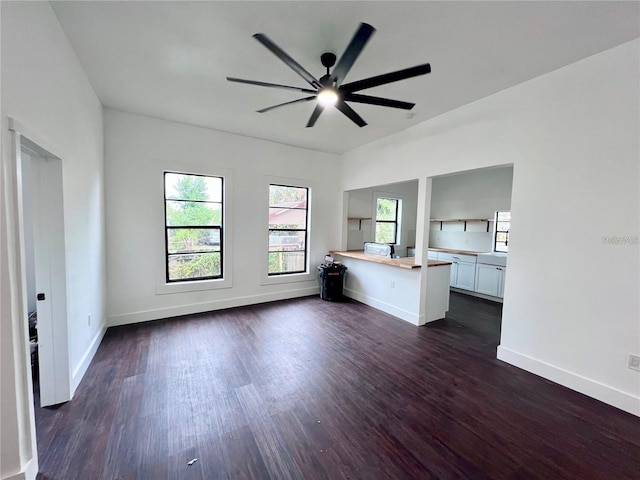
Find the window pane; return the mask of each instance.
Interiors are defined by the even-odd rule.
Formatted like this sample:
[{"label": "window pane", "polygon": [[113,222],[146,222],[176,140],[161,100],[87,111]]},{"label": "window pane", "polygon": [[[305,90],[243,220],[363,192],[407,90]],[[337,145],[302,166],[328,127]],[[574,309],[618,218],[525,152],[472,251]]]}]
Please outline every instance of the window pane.
[{"label": "window pane", "polygon": [[170,199],[192,200],[222,202],[222,178],[217,177],[171,173],[165,173],[165,198]]},{"label": "window pane", "polygon": [[500,221],[505,221],[509,222],[511,219],[511,215],[510,211],[508,212],[497,212],[497,220]]},{"label": "window pane", "polygon": [[496,237],[496,242],[504,242],[508,239],[507,234],[506,232],[497,232]]},{"label": "window pane", "polygon": [[166,201],[166,222],[167,226],[217,226],[221,225],[222,219],[222,204],[218,203],[207,203],[183,201],[169,201]]},{"label": "window pane", "polygon": [[221,276],[221,256],[219,252],[214,253],[189,254],[185,255],[172,255],[168,257],[169,267],[169,281],[174,280],[194,279],[206,277],[217,277]]},{"label": "window pane", "polygon": [[508,251],[508,249],[506,245],[505,244],[497,243],[496,243],[495,251],[498,252],[503,252],[507,253]]},{"label": "window pane", "polygon": [[268,274],[303,272],[306,270],[305,259],[305,252],[286,252],[283,251],[279,252],[269,252],[269,261]]},{"label": "window pane", "polygon": [[308,225],[307,220],[308,210],[309,190],[304,187],[277,185],[269,185],[269,202],[268,275],[306,272],[307,252],[306,238]]},{"label": "window pane", "polygon": [[276,185],[270,185],[269,198],[269,207],[293,207],[306,209],[308,188]]},{"label": "window pane", "polygon": [[395,243],[395,222],[383,223],[376,223],[375,241],[379,243]]},{"label": "window pane", "polygon": [[269,251],[280,251],[303,250],[305,249],[305,231],[275,231],[277,232],[269,231]]},{"label": "window pane", "polygon": [[396,221],[397,217],[397,199],[377,198],[377,209],[376,220],[385,220]]},{"label": "window pane", "polygon": [[269,208],[269,228],[279,228],[284,229],[288,228],[299,229],[306,229],[306,217],[307,213],[306,209]]},{"label": "window pane", "polygon": [[506,232],[509,231],[510,225],[510,223],[508,222],[498,222],[497,225],[497,230],[502,232]]},{"label": "window pane", "polygon": [[180,229],[172,228],[167,230],[168,234],[168,253],[175,253],[200,252],[216,251],[220,251],[220,229]]}]

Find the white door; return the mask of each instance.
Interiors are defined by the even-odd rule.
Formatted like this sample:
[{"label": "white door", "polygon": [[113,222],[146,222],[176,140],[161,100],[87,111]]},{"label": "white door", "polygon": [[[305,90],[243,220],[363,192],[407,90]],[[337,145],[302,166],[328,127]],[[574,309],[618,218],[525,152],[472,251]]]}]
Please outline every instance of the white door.
[{"label": "white door", "polygon": [[501,268],[493,265],[478,264],[476,267],[476,292],[497,297],[499,293],[499,287],[501,280],[502,273]]},{"label": "white door", "polygon": [[23,177],[23,189],[24,203],[31,203],[30,212],[25,212],[25,229],[32,228],[32,252],[25,251],[25,255],[33,255],[37,317],[40,398],[41,406],[53,405],[70,400],[70,379],[67,323],[65,249],[61,159],[43,156],[36,148],[23,145],[21,156],[22,169]]},{"label": "white door", "polygon": [[470,290],[473,291],[475,286],[475,276],[476,264],[459,262],[457,268],[456,287],[462,289]]}]

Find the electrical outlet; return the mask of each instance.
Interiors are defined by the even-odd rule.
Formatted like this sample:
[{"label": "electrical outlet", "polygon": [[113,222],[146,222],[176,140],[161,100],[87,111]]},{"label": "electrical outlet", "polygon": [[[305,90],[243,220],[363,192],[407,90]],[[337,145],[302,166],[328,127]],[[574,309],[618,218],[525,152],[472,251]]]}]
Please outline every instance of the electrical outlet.
[{"label": "electrical outlet", "polygon": [[390,282],[390,286],[392,289],[395,288],[395,280],[391,280]]},{"label": "electrical outlet", "polygon": [[464,241],[465,244],[468,244],[469,242],[468,238],[467,240],[466,238]]},{"label": "electrical outlet", "polygon": [[89,313],[88,316],[88,326],[91,326],[91,313]]},{"label": "electrical outlet", "polygon": [[628,367],[630,369],[640,371],[640,356],[632,354],[629,354]]}]

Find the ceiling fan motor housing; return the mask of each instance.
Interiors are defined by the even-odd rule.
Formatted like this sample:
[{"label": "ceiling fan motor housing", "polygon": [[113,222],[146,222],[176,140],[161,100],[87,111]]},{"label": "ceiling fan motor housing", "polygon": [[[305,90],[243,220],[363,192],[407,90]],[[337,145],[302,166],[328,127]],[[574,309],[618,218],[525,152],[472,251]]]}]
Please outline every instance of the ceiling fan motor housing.
[{"label": "ceiling fan motor housing", "polygon": [[336,55],[330,52],[326,52],[321,55],[321,61],[322,65],[328,69],[334,66],[337,59]]}]

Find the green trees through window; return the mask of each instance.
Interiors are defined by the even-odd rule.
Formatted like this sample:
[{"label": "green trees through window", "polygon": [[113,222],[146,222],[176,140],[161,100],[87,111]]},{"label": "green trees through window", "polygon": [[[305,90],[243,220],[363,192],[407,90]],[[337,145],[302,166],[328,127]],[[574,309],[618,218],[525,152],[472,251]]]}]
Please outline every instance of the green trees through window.
[{"label": "green trees through window", "polygon": [[223,225],[223,179],[218,177],[165,172],[164,180],[165,198],[166,282],[221,278],[223,257],[222,233]]},{"label": "green trees through window", "polygon": [[375,242],[382,243],[393,244],[397,243],[398,215],[398,199],[384,198],[377,198],[375,234]]}]

